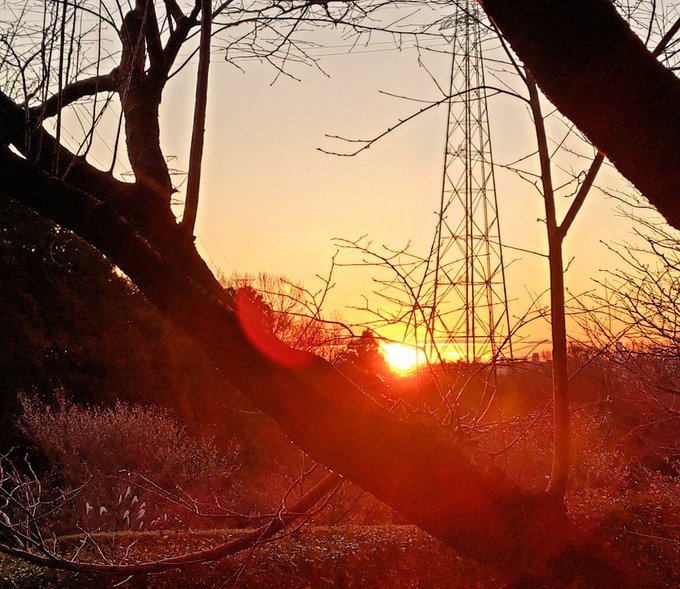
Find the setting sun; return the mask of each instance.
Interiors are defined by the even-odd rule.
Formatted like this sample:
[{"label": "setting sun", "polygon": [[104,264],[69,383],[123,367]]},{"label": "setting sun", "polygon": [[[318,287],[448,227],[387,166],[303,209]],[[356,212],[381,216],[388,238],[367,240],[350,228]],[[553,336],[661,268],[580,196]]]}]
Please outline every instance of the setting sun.
[{"label": "setting sun", "polygon": [[418,363],[422,363],[425,359],[424,353],[415,347],[399,343],[381,343],[381,351],[386,361],[394,372],[401,373],[407,372],[413,369]]}]

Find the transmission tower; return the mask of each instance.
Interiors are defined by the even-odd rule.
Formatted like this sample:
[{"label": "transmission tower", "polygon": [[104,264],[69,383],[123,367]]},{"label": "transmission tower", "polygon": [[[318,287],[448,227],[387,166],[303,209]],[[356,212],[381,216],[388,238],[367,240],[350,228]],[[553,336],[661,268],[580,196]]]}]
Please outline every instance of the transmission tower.
[{"label": "transmission tower", "polygon": [[434,281],[435,301],[440,301],[448,311],[442,312],[440,302],[436,320],[438,333],[442,333],[448,349],[469,362],[499,357],[512,357],[509,316],[502,245],[490,134],[482,43],[486,26],[480,19],[481,12],[475,0],[459,1],[454,17],[453,56],[451,65],[444,172],[436,235],[433,245],[435,262]]}]

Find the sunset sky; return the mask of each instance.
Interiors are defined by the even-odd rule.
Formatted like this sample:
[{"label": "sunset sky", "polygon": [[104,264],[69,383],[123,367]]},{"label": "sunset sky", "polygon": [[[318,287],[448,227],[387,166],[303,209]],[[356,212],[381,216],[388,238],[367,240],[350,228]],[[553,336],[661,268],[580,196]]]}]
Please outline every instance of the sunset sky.
[{"label": "sunset sky", "polygon": [[[293,64],[288,71],[300,80],[281,75],[272,66],[252,61],[241,70],[224,61],[217,47],[213,55],[201,197],[196,231],[198,247],[213,268],[226,275],[264,272],[286,277],[314,291],[322,287],[317,275],[326,276],[337,248],[334,238],[355,240],[364,235],[376,249],[383,245],[397,250],[410,243],[413,252],[424,256],[432,242],[441,192],[446,131],[446,107],[436,107],[400,128],[354,158],[324,155],[318,148],[342,152],[350,147],[325,135],[338,135],[354,139],[374,137],[424,106],[424,101],[440,100],[449,80],[450,60],[447,44],[441,39],[424,39],[419,52],[407,38],[399,49],[391,37],[374,35],[370,44],[360,43],[354,47],[335,30],[309,36],[317,45],[308,50],[326,73],[308,64]],[[496,172],[501,226],[508,265],[506,273],[512,318],[525,314],[532,300],[547,289],[547,260],[522,250],[546,252],[543,204],[537,188],[501,166]],[[619,204],[593,191],[566,240],[567,285],[573,295],[593,288],[601,269],[617,262],[601,242],[630,240],[630,223],[611,211]],[[192,119],[195,66],[190,65],[170,81],[162,102],[161,139],[171,167],[181,172],[173,178],[182,201]],[[508,164],[535,152],[534,132],[526,104],[514,97],[499,95],[488,99],[495,164]],[[336,259],[335,287],[324,306],[326,314],[337,313],[352,324],[369,318],[349,307],[363,306],[366,295],[372,307],[381,304],[373,295],[372,270],[340,265],[358,263],[361,257],[342,250]],[[526,95],[514,76],[497,72],[508,68],[494,60],[504,59],[493,38],[485,42],[485,56],[490,56],[486,84],[503,85]],[[99,127],[100,147],[92,150],[93,161],[105,168],[109,166],[116,119]],[[532,342],[547,338],[547,322],[533,322],[523,335]],[[589,160],[570,157],[556,162],[575,175],[587,168]],[[600,184],[624,187],[617,174],[610,169],[600,172]],[[548,120],[548,128],[559,142],[568,128],[568,123]],[[537,170],[537,157],[523,160],[530,169]],[[560,218],[570,201],[562,198]],[[557,170],[555,185],[564,179]],[[401,337],[396,330],[383,335]],[[546,103],[545,114],[553,109]]]},{"label": "sunset sky", "polygon": [[[243,73],[215,57],[212,71],[202,195],[197,228],[198,244],[212,265],[226,274],[264,272],[285,276],[314,290],[321,286],[315,275],[326,275],[335,251],[334,238],[355,239],[365,234],[376,245],[400,248],[410,241],[415,252],[426,253],[432,238],[441,188],[445,131],[445,107],[437,108],[419,117],[356,157],[344,158],[323,154],[317,148],[344,150],[345,146],[324,136],[328,134],[360,139],[375,135],[421,107],[417,103],[381,94],[381,91],[425,100],[438,100],[442,95],[426,70],[418,65],[418,55],[414,48],[397,51],[390,42],[362,47],[348,54],[346,42],[330,39],[331,47],[317,50],[328,78],[310,66],[294,69],[302,82],[279,76],[271,66],[253,64]],[[573,294],[593,288],[590,279],[614,261],[601,241],[630,239],[630,224],[611,211],[618,204],[594,190],[567,239],[565,260],[571,260],[566,282]],[[546,251],[541,197],[536,189],[510,172],[496,171],[504,244],[528,250]],[[496,96],[489,101],[495,162],[504,164],[533,152],[535,143],[529,116],[523,103],[512,97]],[[531,297],[547,288],[547,265],[545,259],[521,251],[507,250],[505,259],[513,261],[507,274],[512,316],[523,314]],[[178,156],[175,167],[185,170],[193,90],[190,84],[173,83],[163,105],[165,151]],[[336,286],[325,310],[338,311],[350,322],[367,318],[347,307],[363,304],[362,297],[373,289],[369,272],[356,268],[338,268],[334,277]],[[422,55],[425,65],[442,87],[448,83],[449,56],[427,51]],[[530,339],[546,338],[546,325],[533,324]],[[612,170],[600,175],[601,183],[622,185]],[[342,251],[337,262],[357,262],[358,257]],[[588,164],[571,162],[576,172]]]}]

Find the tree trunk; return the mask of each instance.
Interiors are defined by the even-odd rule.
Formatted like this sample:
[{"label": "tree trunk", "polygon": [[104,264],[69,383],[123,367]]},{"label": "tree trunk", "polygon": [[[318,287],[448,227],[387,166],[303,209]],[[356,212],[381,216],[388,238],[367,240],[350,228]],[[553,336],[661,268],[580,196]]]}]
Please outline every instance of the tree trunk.
[{"label": "tree trunk", "polygon": [[[173,191],[167,165],[161,149],[159,111],[163,89],[168,77],[165,68],[157,65],[145,71],[147,41],[145,30],[151,22],[155,23],[155,16],[153,12],[153,2],[137,2],[136,7],[126,14],[120,32],[120,38],[122,47],[121,60],[116,75],[119,95],[124,115],[127,154],[138,185],[143,188],[142,194],[151,201],[154,208],[169,208],[171,195]],[[154,51],[156,38],[149,44],[149,58],[152,62],[158,59]]]},{"label": "tree trunk", "polygon": [[151,197],[155,207],[169,210],[171,195],[173,191],[167,165],[160,146],[160,134],[159,111],[162,90],[150,78],[137,83],[132,83],[122,98],[125,124],[127,152],[137,183],[142,186],[147,197]]},{"label": "tree trunk", "polygon": [[656,60],[617,13],[610,0],[479,0],[486,12],[536,79],[542,90],[558,109],[578,127],[650,201],[676,229],[680,229],[680,200],[677,185],[677,173],[680,163],[680,80]]},{"label": "tree trunk", "polygon": [[563,501],[567,490],[570,466],[570,416],[567,359],[567,342],[565,308],[563,257],[563,233],[557,221],[555,195],[552,177],[550,154],[539,95],[533,76],[527,71],[526,78],[530,99],[530,105],[536,130],[548,240],[548,253],[550,284],[550,307],[551,325],[554,443],[552,465],[548,493],[559,501]]},{"label": "tree trunk", "polygon": [[553,456],[548,493],[560,500],[564,499],[568,485],[570,466],[570,448],[571,444],[567,341],[565,310],[564,282],[562,240],[559,236],[551,235],[549,239],[551,323],[552,357],[553,415],[554,437]]},{"label": "tree trunk", "polygon": [[[226,377],[260,408],[275,419],[292,440],[319,461],[363,487],[427,531],[454,547],[459,553],[493,567],[508,577],[545,576],[561,569],[563,561],[578,553],[578,561],[598,562],[592,570],[623,587],[634,587],[625,568],[619,568],[594,552],[565,514],[560,503],[543,494],[532,494],[511,484],[499,471],[473,464],[457,443],[436,429],[401,421],[378,406],[326,362],[310,354],[292,350],[261,329],[247,299],[236,299],[231,307],[219,299],[210,280],[200,280],[198,270],[191,279],[175,261],[177,250],[193,247],[185,241],[159,253],[116,212],[114,208],[45,175],[3,147],[0,153],[0,177],[6,190],[22,202],[82,236],[123,269],[153,304],[195,338]],[[586,587],[613,587],[598,580]],[[573,569],[565,578],[571,578],[580,571]],[[534,578],[530,587],[543,586]],[[552,580],[548,586],[562,587]]]},{"label": "tree trunk", "polygon": [[201,0],[201,27],[199,47],[199,58],[196,87],[196,95],[194,105],[194,112],[185,203],[184,211],[181,224],[185,231],[193,237],[197,214],[200,188],[205,130],[205,125],[207,109],[209,71],[210,67],[210,55],[212,35],[212,23],[211,4],[210,0]]}]

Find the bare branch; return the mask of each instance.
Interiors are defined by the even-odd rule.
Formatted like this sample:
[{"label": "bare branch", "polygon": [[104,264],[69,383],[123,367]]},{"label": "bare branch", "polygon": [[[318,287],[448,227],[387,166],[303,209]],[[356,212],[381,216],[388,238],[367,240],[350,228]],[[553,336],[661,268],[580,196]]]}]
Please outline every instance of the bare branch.
[{"label": "bare branch", "polygon": [[177,24],[183,19],[186,18],[181,9],[175,0],[164,0],[166,7],[167,12]]},{"label": "bare branch", "polygon": [[146,0],[144,4],[143,13],[143,25],[151,71],[159,71],[161,76],[165,76],[167,69],[165,62],[165,55],[163,51],[156,13],[154,5],[154,0]]},{"label": "bare branch", "polygon": [[346,153],[327,150],[322,148],[316,148],[321,152],[326,154],[345,157],[353,157],[366,150],[383,138],[402,126],[410,122],[426,112],[463,95],[481,90],[490,90],[494,92],[489,96],[494,96],[500,94],[509,95],[522,100],[528,102],[526,98],[514,92],[504,89],[492,86],[478,86],[480,87],[470,88],[438,100],[433,102],[402,119],[399,119],[397,123],[370,139],[350,139],[335,135],[326,135],[327,138],[340,140],[347,143],[359,143],[363,145],[354,151]]},{"label": "bare branch", "polygon": [[115,69],[108,73],[81,79],[67,85],[41,105],[34,107],[30,109],[30,116],[34,118],[42,117],[47,118],[57,115],[60,110],[70,105],[83,98],[93,96],[102,92],[113,92],[117,89],[118,77],[118,70]]},{"label": "bare branch", "polygon": [[558,229],[562,239],[565,237],[582,206],[591,188],[604,159],[604,154],[598,152],[593,161],[579,190],[566,215]]},{"label": "bare branch", "polygon": [[[83,562],[61,556],[49,548],[41,536],[38,527],[23,533],[5,521],[0,521],[0,535],[5,536],[0,542],[0,552],[40,566],[68,571],[112,575],[123,575],[156,573],[183,566],[219,560],[256,545],[271,538],[284,529],[287,525],[308,514],[311,509],[336,489],[343,479],[338,474],[328,474],[288,507],[282,501],[281,508],[272,519],[254,530],[239,537],[211,548],[190,553],[145,562],[115,564],[108,562],[105,556],[101,554],[104,563]],[[35,523],[31,509],[41,501],[40,495],[31,494],[26,505],[29,509],[27,516],[29,524]],[[17,482],[22,488],[32,492],[21,479],[17,477]],[[89,536],[95,547],[99,547],[98,543]],[[3,491],[3,496],[7,498],[7,493]],[[23,505],[23,501],[15,501]],[[36,476],[33,484],[38,480]]]},{"label": "bare branch", "polygon": [[680,19],[678,19],[666,33],[662,38],[651,54],[657,57],[662,54],[666,49],[673,38],[680,30]]}]

